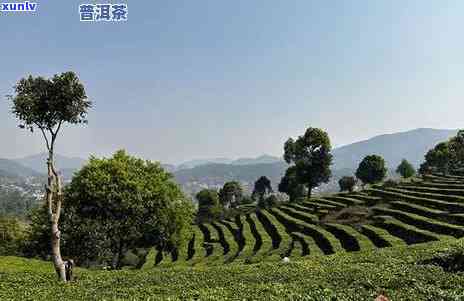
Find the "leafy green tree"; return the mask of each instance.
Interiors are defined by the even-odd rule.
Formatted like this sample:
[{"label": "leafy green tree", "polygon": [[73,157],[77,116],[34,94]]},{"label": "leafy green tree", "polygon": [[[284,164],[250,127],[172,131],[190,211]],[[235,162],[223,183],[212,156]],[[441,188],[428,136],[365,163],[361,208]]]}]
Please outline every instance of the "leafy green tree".
[{"label": "leafy green tree", "polygon": [[396,169],[396,172],[402,176],[404,178],[409,178],[415,175],[415,171],[416,172],[412,164],[410,163],[405,159],[403,159]]},{"label": "leafy green tree", "polygon": [[305,186],[299,183],[297,177],[297,170],[296,166],[292,166],[287,169],[285,174],[278,186],[278,191],[284,193],[289,196],[289,200],[292,202],[305,195]]},{"label": "leafy green tree", "polygon": [[425,156],[425,162],[421,166],[419,171],[423,174],[429,171],[442,172],[440,173],[448,174],[450,167],[451,155],[449,146],[449,142],[442,142],[437,144],[434,148],[428,151]]},{"label": "leafy green tree", "polygon": [[47,168],[48,174],[48,182],[46,188],[46,199],[51,231],[52,259],[57,273],[61,281],[66,281],[66,267],[61,255],[60,244],[61,233],[59,229],[59,222],[62,209],[62,187],[61,180],[55,167],[54,160],[55,143],[63,123],[78,124],[87,123],[87,112],[91,105],[87,98],[84,87],[74,72],[66,72],[55,76],[50,79],[29,76],[20,80],[14,88],[16,93],[7,97],[12,101],[12,111],[19,121],[19,127],[32,131],[40,130],[46,145],[48,152]]},{"label": "leafy green tree", "polygon": [[296,168],[296,176],[298,183],[306,185],[307,190],[307,197],[311,196],[312,189],[318,186],[322,183],[327,183],[331,176],[330,166],[332,162],[331,146],[329,137],[327,133],[319,128],[308,128],[303,136],[299,136],[295,142],[291,137],[284,143],[284,159],[289,164],[293,163]]},{"label": "leafy green tree", "polygon": [[355,186],[357,181],[356,180],[353,176],[344,176],[338,181],[340,188],[340,190],[341,192],[346,191],[353,192],[354,186]]},{"label": "leafy green tree", "polygon": [[220,203],[219,197],[217,191],[212,189],[204,189],[196,194],[196,198],[198,202],[198,212],[197,216],[200,221],[217,219],[221,217],[223,213],[223,208]]},{"label": "leafy green tree", "polygon": [[262,201],[267,193],[271,193],[273,190],[272,191],[271,181],[265,176],[261,176],[254,184],[254,189],[252,195],[254,199],[258,198],[258,201]]},{"label": "leafy green tree", "polygon": [[235,181],[231,181],[225,183],[222,189],[220,189],[219,193],[219,197],[221,204],[225,207],[235,207],[240,203],[242,198],[243,198],[243,191],[241,186],[239,182]]},{"label": "leafy green tree", "polygon": [[358,168],[356,172],[356,177],[361,180],[365,184],[373,184],[381,182],[385,177],[387,172],[387,168],[386,168],[384,159],[380,156],[376,155],[368,155],[363,159]]},{"label": "leafy green tree", "polygon": [[65,227],[67,231],[67,239],[66,244],[70,250],[81,262],[91,260],[108,263],[115,269],[121,268],[123,256],[127,251],[142,248],[155,247],[160,250],[171,251],[185,244],[187,239],[191,232],[190,225],[193,220],[193,208],[173,179],[172,175],[166,172],[158,162],[147,161],[130,156],[125,151],[121,150],[115,153],[113,157],[100,159],[91,156],[88,164],[76,173],[70,184],[66,188],[65,208],[68,212]]},{"label": "leafy green tree", "polygon": [[453,137],[447,141],[438,143],[435,147],[427,152],[425,156],[425,161],[420,165],[419,173],[423,175],[428,173],[437,172],[445,174],[460,172],[464,171],[464,130],[460,130],[455,137]]}]

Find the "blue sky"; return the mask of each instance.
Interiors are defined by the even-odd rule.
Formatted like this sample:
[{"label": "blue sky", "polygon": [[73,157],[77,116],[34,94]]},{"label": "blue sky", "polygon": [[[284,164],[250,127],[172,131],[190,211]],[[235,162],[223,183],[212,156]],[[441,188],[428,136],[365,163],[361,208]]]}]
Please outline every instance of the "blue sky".
[{"label": "blue sky", "polygon": [[[464,41],[462,37],[464,9],[464,1],[334,1],[260,1],[221,1],[126,1],[129,8],[128,22],[118,23],[79,23],[78,6],[86,1],[39,1],[36,13],[0,13],[2,61],[0,75],[0,91],[2,95],[11,94],[14,83],[27,74],[48,76],[68,70],[76,71],[84,83],[89,97],[95,104],[89,115],[88,127],[65,128],[57,144],[59,154],[86,157],[90,154],[109,155],[120,147],[145,158],[173,163],[195,158],[256,156],[262,154],[281,155],[283,142],[289,137],[301,134],[307,126],[319,127],[328,131],[333,145],[338,146],[380,134],[401,131],[419,127],[456,128],[463,127],[464,61]],[[17,157],[41,152],[44,146],[38,134],[30,134],[17,128],[6,101],[0,101],[0,135],[3,139],[0,150],[0,157]]]}]

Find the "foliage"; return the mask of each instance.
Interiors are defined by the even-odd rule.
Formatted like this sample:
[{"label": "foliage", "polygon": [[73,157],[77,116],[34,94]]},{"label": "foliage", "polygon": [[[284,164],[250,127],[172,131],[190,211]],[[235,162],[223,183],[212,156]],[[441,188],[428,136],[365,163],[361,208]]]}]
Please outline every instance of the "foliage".
[{"label": "foliage", "polygon": [[198,212],[197,217],[199,221],[213,220],[221,217],[223,213],[223,209],[220,203],[218,194],[216,190],[210,189],[204,189],[196,194],[196,198],[198,201],[199,206],[198,207]]},{"label": "foliage", "polygon": [[364,158],[361,162],[356,172],[356,177],[361,180],[365,184],[373,184],[381,182],[385,177],[387,172],[387,168],[386,168],[384,159],[380,156],[376,155],[369,155]]},{"label": "foliage", "polygon": [[272,194],[265,198],[263,198],[258,200],[258,207],[263,209],[268,208],[270,208],[277,205],[280,201],[278,197],[274,194]]},{"label": "foliage", "polygon": [[435,147],[427,152],[425,156],[425,161],[421,165],[419,171],[422,175],[434,172],[440,172],[444,174],[453,173],[461,170],[464,166],[464,130],[460,130],[456,136],[445,142],[438,143]]},{"label": "foliage", "polygon": [[330,166],[332,162],[331,146],[328,134],[323,130],[315,128],[308,128],[303,136],[299,136],[295,142],[291,137],[284,143],[284,158],[287,163],[295,165],[296,176],[298,183],[306,185],[308,196],[308,198],[311,194],[312,189],[318,186],[322,183],[327,183],[329,180],[331,175]]},{"label": "foliage", "polygon": [[[91,157],[89,163],[76,173],[71,183],[66,187],[64,208],[66,212],[62,221],[64,251],[66,255],[71,256],[80,264],[88,265],[91,261],[109,264],[114,268],[120,268],[123,254],[135,248],[156,246],[162,250],[171,250],[185,244],[192,218],[193,209],[178,187],[172,180],[172,176],[161,168],[160,164],[135,158],[128,155],[123,151],[117,151],[112,158],[99,159]],[[38,211],[33,219],[34,236],[39,243],[43,241],[43,216]]]},{"label": "foliage", "polygon": [[352,192],[357,181],[356,180],[353,176],[343,176],[338,182],[340,189],[341,192],[346,191]]},{"label": "foliage", "polygon": [[265,176],[261,176],[254,184],[254,187],[252,195],[254,199],[258,198],[258,201],[263,200],[265,196],[267,193],[271,193],[273,191],[272,188],[270,180]]},{"label": "foliage", "polygon": [[225,183],[222,189],[219,190],[219,199],[221,203],[224,207],[235,207],[242,202],[241,201],[241,200],[243,196],[243,190],[239,182],[235,181],[231,181]]},{"label": "foliage", "polygon": [[[24,243],[24,252],[25,256],[32,257],[37,257],[43,259],[48,259],[51,253],[50,240],[50,220],[48,217],[47,207],[43,204],[43,205],[35,208],[31,210],[27,217],[29,221],[30,227],[30,233],[27,239]],[[61,223],[66,223],[66,215],[63,216]],[[62,236],[66,237],[65,232]],[[66,249],[65,247],[64,253],[66,253]]]},{"label": "foliage", "polygon": [[425,174],[431,171],[435,171],[440,172],[447,174],[449,170],[450,158],[450,153],[449,144],[446,142],[442,142],[437,144],[434,148],[428,151],[425,156],[425,162],[420,166],[420,170],[421,174]]},{"label": "foliage", "polygon": [[302,260],[293,260],[289,263],[272,262],[243,265],[231,264],[208,267],[181,267],[150,269],[141,271],[125,270],[109,272],[77,269],[77,282],[64,286],[56,282],[50,272],[53,268],[49,263],[13,257],[0,257],[0,269],[2,273],[0,280],[0,300],[86,300],[90,299],[107,300],[145,300],[149,299],[162,300],[318,300],[373,300],[383,290],[391,300],[461,300],[464,296],[464,275],[460,273],[448,273],[437,265],[423,262],[432,262],[437,259],[451,257],[464,249],[463,241],[448,240],[409,247],[388,248],[373,252],[364,252],[342,253],[324,257],[312,257]]},{"label": "foliage", "polygon": [[288,195],[291,202],[293,202],[297,199],[305,195],[305,186],[299,183],[297,177],[297,170],[296,166],[290,166],[286,171],[284,176],[279,184],[278,189],[279,191]]},{"label": "foliage", "polygon": [[48,131],[58,126],[63,122],[67,122],[73,124],[82,123],[86,123],[87,110],[91,107],[91,103],[87,98],[84,88],[75,73],[71,72],[66,72],[47,79],[40,77],[29,77],[21,79],[15,87],[15,96],[8,96],[13,102],[12,111],[21,122],[20,127],[30,129],[32,132],[35,127]]},{"label": "foliage", "polygon": [[4,256],[13,255],[17,256],[22,254],[24,242],[28,236],[29,230],[28,225],[17,218],[5,217],[0,216],[0,256]]},{"label": "foliage", "polygon": [[246,195],[247,196],[243,196],[241,200],[239,205],[247,205],[252,204],[256,201],[250,196]]},{"label": "foliage", "polygon": [[410,163],[405,159],[403,159],[396,169],[396,172],[400,174],[403,178],[409,178],[415,175],[415,170],[412,164]]}]

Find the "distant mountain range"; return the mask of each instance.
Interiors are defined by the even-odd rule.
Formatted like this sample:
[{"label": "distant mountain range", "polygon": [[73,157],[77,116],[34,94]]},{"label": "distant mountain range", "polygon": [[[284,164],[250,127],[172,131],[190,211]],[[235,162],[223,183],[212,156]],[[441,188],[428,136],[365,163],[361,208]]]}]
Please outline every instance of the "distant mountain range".
[{"label": "distant mountain range", "polygon": [[[365,155],[376,154],[383,156],[390,168],[395,168],[404,157],[417,167],[423,161],[424,155],[427,151],[439,142],[444,141],[455,135],[458,130],[444,130],[424,128],[403,132],[377,136],[369,139],[333,149],[334,161],[332,169],[335,176],[342,172],[346,174],[352,173]],[[226,181],[234,179],[249,184],[262,175],[268,176],[273,183],[277,183],[287,167],[286,163],[280,158],[267,155],[263,155],[256,158],[242,158],[238,159],[218,158],[193,160],[177,165],[162,164],[165,169],[173,173],[176,179],[184,188],[191,186],[192,190],[196,190],[200,187],[219,186]],[[40,175],[45,173],[46,153],[12,160],[0,159],[0,175],[23,177]],[[56,163],[65,177],[69,179],[74,171],[82,167],[86,160],[79,158],[56,155]]]},{"label": "distant mountain range", "polygon": [[380,135],[367,140],[354,143],[334,149],[333,151],[334,161],[333,169],[347,168],[352,169],[357,168],[360,162],[366,155],[375,154],[381,155],[385,160],[389,167],[394,168],[398,165],[403,158],[406,159],[417,168],[423,162],[425,153],[438,143],[444,141],[457,134],[457,130],[446,130],[426,128],[417,129],[398,133]]},{"label": "distant mountain range", "polygon": [[7,177],[16,178],[20,178],[34,176],[40,176],[41,173],[40,173],[13,160],[4,159],[0,159],[0,176]]},{"label": "distant mountain range", "polygon": [[188,161],[181,164],[176,167],[176,170],[187,169],[192,168],[203,165],[210,164],[220,164],[243,165],[262,164],[269,163],[273,163],[282,162],[282,159],[280,158],[268,155],[262,155],[255,158],[241,158],[237,159],[223,158],[201,159],[193,160]]},{"label": "distant mountain range", "polygon": [[[35,170],[36,172],[43,173],[46,169],[46,165],[48,154],[46,153],[38,154],[17,159],[14,159],[15,162],[31,169]],[[63,156],[59,154],[55,154],[55,164],[59,170],[63,171],[64,170],[73,170],[81,168],[86,162],[84,159],[76,157],[69,157]]]}]

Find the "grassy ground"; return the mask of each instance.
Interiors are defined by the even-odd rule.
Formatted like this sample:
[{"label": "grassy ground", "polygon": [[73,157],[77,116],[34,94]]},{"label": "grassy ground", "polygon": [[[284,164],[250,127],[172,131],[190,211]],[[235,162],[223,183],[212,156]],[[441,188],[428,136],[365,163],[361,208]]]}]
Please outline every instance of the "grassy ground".
[{"label": "grassy ground", "polygon": [[75,282],[67,284],[57,283],[51,263],[14,257],[0,257],[0,300],[373,300],[380,291],[384,291],[393,300],[464,300],[464,272],[447,272],[439,266],[421,263],[434,258],[446,258],[456,253],[461,257],[451,266],[456,270],[464,270],[464,240],[446,239],[445,240],[406,247],[387,248],[360,252],[344,253],[293,260],[289,263],[273,262],[264,262],[256,264],[229,264],[218,266],[204,266],[188,267],[180,265],[171,267],[161,267],[141,270],[105,271],[93,271],[77,269],[76,273],[78,278]]}]

